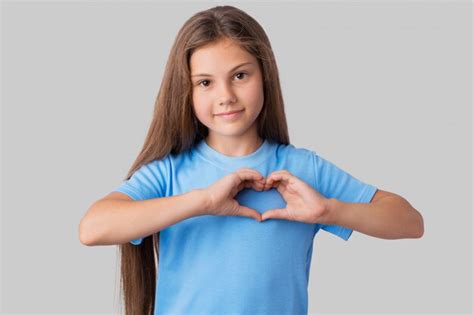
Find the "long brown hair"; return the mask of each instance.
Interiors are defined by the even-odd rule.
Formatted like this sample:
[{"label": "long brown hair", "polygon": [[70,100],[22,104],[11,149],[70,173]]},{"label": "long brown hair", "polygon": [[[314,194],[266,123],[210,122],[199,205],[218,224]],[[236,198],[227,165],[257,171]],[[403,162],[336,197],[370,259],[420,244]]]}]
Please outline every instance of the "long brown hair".
[{"label": "long brown hair", "polygon": [[[195,115],[192,103],[192,87],[189,61],[193,51],[200,47],[223,38],[231,39],[257,58],[262,73],[264,93],[264,102],[262,110],[257,119],[259,136],[264,139],[268,139],[285,144],[290,144],[278,71],[271,45],[263,29],[256,20],[243,11],[233,6],[226,5],[213,7],[197,13],[187,20],[179,31],[170,51],[164,74],[154,107],[153,117],[141,151],[127,174],[126,180],[130,179],[134,172],[143,165],[157,159],[162,159],[167,155],[180,153],[191,147],[208,135],[207,127],[200,122]],[[159,256],[159,232],[144,238],[140,246],[127,243],[118,245],[121,258],[121,282],[126,315],[154,314],[155,294]]]}]

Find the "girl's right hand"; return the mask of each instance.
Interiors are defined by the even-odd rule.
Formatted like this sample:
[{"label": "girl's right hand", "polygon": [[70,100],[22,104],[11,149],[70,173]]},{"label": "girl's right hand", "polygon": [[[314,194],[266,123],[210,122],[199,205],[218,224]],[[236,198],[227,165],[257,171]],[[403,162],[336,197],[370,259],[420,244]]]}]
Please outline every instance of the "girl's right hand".
[{"label": "girl's right hand", "polygon": [[244,188],[253,188],[258,191],[262,191],[264,189],[265,179],[259,172],[249,168],[242,168],[227,175],[208,187],[204,189],[208,203],[208,207],[206,209],[206,214],[224,216],[244,216],[252,218],[258,221],[261,221],[261,214],[256,210],[241,205],[233,198]]}]

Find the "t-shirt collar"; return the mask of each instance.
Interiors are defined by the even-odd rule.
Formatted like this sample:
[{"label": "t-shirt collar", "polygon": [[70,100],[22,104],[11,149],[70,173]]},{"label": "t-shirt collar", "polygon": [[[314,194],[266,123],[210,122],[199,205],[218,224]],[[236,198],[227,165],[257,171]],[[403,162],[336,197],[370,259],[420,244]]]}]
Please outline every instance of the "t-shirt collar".
[{"label": "t-shirt collar", "polygon": [[259,165],[269,158],[271,152],[272,146],[272,141],[265,139],[257,150],[249,154],[241,156],[229,156],[221,153],[208,145],[206,141],[203,139],[197,143],[196,148],[197,152],[203,157],[207,160],[220,167],[226,169],[234,171],[240,168],[244,167],[253,168]]}]

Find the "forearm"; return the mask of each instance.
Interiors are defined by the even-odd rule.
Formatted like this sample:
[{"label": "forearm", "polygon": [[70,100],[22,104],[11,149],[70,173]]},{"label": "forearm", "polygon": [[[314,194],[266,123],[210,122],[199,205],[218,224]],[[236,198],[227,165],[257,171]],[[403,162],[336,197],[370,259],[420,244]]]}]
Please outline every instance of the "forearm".
[{"label": "forearm", "polygon": [[178,222],[196,216],[204,215],[207,201],[205,196],[201,190],[194,190],[184,194],[167,197],[136,201],[132,200],[101,200],[92,205],[88,212],[80,224],[81,234],[86,245],[112,245],[125,243],[137,238],[150,235]]},{"label": "forearm", "polygon": [[328,203],[329,215],[328,213],[329,222],[326,224],[331,224],[343,226],[371,236],[387,239],[418,238],[423,234],[423,219],[419,212],[412,207],[404,198],[396,196],[390,196],[371,203],[351,203],[343,202],[333,198],[329,199]]}]

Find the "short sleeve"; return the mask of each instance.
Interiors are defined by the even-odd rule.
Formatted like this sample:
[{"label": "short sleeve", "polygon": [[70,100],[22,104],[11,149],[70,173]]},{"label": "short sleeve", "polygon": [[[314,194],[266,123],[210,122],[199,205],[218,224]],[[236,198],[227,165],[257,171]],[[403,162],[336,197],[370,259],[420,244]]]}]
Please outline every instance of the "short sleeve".
[{"label": "short sleeve", "polygon": [[[321,157],[317,153],[313,152],[313,161],[315,169],[315,173],[316,187],[319,193],[320,193],[327,198],[334,198],[344,202],[359,203],[369,203],[377,191],[377,187],[368,183],[366,183],[353,176],[333,163]],[[337,236],[347,241],[352,234],[353,230],[342,226],[322,224],[317,224],[317,229],[320,228]]]},{"label": "short sleeve", "polygon": [[[121,185],[116,189],[114,191],[123,193],[129,196],[134,200],[146,200],[165,196],[167,175],[166,159],[161,160],[156,160],[143,165],[137,170],[136,170],[128,180],[123,181]],[[133,245],[138,245],[142,243],[143,238],[140,238],[130,241]]]}]

